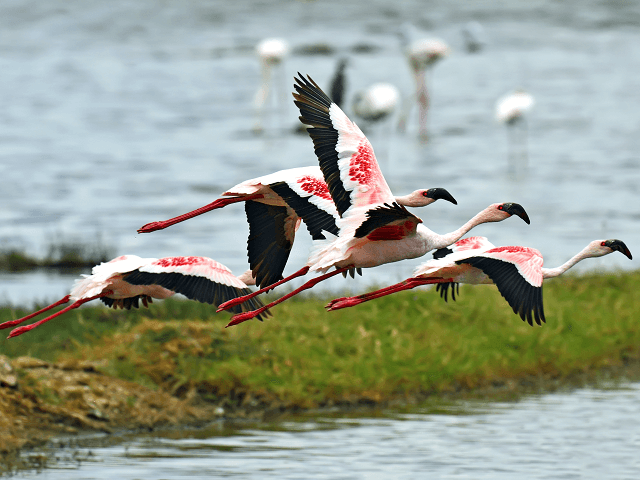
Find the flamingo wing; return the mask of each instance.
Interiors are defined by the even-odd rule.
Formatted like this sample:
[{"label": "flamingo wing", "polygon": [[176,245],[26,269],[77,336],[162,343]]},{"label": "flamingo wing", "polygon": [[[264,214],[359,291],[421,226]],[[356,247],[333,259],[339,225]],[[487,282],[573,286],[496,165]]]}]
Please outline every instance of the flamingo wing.
[{"label": "flamingo wing", "polygon": [[459,240],[448,247],[437,249],[433,254],[433,259],[438,259],[446,257],[457,252],[463,252],[471,250],[484,251],[495,247],[485,236],[472,236]]},{"label": "flamingo wing", "polygon": [[[190,299],[218,306],[226,301],[251,293],[245,284],[232,274],[227,267],[211,259],[203,257],[166,257],[144,266],[133,272],[124,276],[123,280],[133,285],[158,285],[183,295]],[[258,309],[262,307],[262,303],[257,299],[251,299],[230,309],[235,313]]]},{"label": "flamingo wing", "polygon": [[282,275],[290,254],[293,245],[298,217],[292,209],[285,206],[281,207],[268,205],[259,202],[247,201],[245,205],[246,216],[249,224],[249,235],[247,245],[249,264],[257,285],[262,288],[272,284],[282,279]]},{"label": "flamingo wing", "polygon": [[335,235],[339,232],[336,221],[339,217],[328,190],[328,187],[322,178],[298,182],[280,182],[270,185],[271,189],[279,195],[295,212],[304,222],[310,234],[314,240],[321,240],[326,238],[322,232],[326,231]]},{"label": "flamingo wing", "polygon": [[457,264],[465,263],[481,270],[494,282],[501,294],[513,309],[514,313],[518,314],[522,319],[532,325],[534,320],[540,326],[542,322],[546,322],[544,314],[542,292],[542,257],[537,250],[525,247],[498,247],[487,251],[479,255],[456,261]]},{"label": "flamingo wing", "polygon": [[377,204],[391,203],[395,200],[381,172],[371,145],[365,135],[321,89],[310,77],[304,78],[300,73],[295,85],[294,102],[301,111],[300,122],[311,127],[308,131],[314,143],[315,151],[323,174],[334,202],[341,217],[353,206],[359,207]]},{"label": "flamingo wing", "polygon": [[403,206],[394,202],[391,204],[385,204],[370,210],[366,211],[366,218],[355,231],[355,238],[366,238],[372,241],[387,240],[399,240],[415,232],[417,224],[422,223],[420,218],[412,214]]}]

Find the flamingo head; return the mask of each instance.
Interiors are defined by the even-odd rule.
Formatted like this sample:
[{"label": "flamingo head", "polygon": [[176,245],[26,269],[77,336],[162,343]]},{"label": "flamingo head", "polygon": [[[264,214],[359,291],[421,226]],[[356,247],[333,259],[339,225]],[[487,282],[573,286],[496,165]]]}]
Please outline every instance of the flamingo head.
[{"label": "flamingo head", "polygon": [[425,189],[417,190],[408,195],[401,197],[397,197],[396,200],[404,206],[415,207],[419,207],[426,206],[440,199],[445,200],[457,205],[457,202],[453,196],[444,188],[431,188],[429,189]]},{"label": "flamingo head", "polygon": [[623,241],[616,239],[611,239],[607,240],[599,240],[592,242],[592,251],[594,254],[594,256],[599,256],[606,255],[615,251],[618,251],[630,259],[632,259],[632,255],[630,251]]},{"label": "flamingo head", "polygon": [[493,204],[489,208],[492,220],[489,221],[500,221],[510,217],[510,216],[515,215],[521,218],[525,223],[530,224],[530,220],[525,210],[520,204],[508,202],[506,203]]}]

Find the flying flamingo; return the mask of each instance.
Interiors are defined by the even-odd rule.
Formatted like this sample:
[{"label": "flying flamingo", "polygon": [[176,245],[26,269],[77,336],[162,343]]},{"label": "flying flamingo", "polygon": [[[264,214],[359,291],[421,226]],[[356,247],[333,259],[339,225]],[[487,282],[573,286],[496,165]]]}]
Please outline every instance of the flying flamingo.
[{"label": "flying flamingo", "polygon": [[[244,202],[246,214],[249,225],[248,254],[250,267],[259,287],[266,287],[281,279],[302,217],[313,239],[318,240],[326,239],[323,230],[337,236],[338,230],[336,223],[339,216],[319,166],[311,166],[283,170],[264,176],[242,182],[223,193],[222,197],[207,205],[182,215],[163,221],[149,223],[139,229],[138,233],[147,233],[162,229],[210,211],[233,203]],[[396,197],[395,201],[404,206],[417,207],[429,205],[439,199],[444,199],[457,205],[456,200],[444,188],[433,188],[413,191],[410,195]]]},{"label": "flying flamingo", "polygon": [[[146,308],[153,298],[164,299],[179,293],[193,300],[218,306],[221,302],[249,293],[247,286],[254,284],[250,270],[238,277],[234,276],[227,267],[211,259],[203,257],[190,257],[143,258],[133,255],[123,255],[112,260],[93,267],[91,275],[85,275],[76,281],[69,294],[58,301],[36,312],[22,318],[0,324],[0,329],[10,328],[72,300],[72,304],[50,316],[30,325],[19,327],[10,332],[9,338],[20,335],[64,313],[92,300],[99,299],[108,307],[128,309],[139,307],[140,300]],[[262,307],[261,301],[254,300],[250,308]],[[238,308],[238,312],[246,310],[244,305]]]},{"label": "flying flamingo", "polygon": [[[410,25],[405,25],[400,34],[405,54],[408,60],[413,75],[416,88],[416,98],[419,108],[419,135],[423,140],[427,140],[427,115],[429,104],[429,95],[427,85],[427,74],[436,63],[448,55],[450,50],[447,44],[442,40],[435,38],[420,38],[412,40],[416,35],[416,28]],[[401,131],[405,131],[406,121],[413,104],[413,99],[410,98],[405,100],[398,127]]]},{"label": "flying flamingo", "polygon": [[333,300],[326,307],[329,311],[354,306],[367,301],[400,291],[414,288],[420,285],[436,283],[441,295],[446,301],[449,287],[455,301],[455,292],[460,283],[473,284],[495,284],[502,295],[512,308],[522,319],[532,325],[534,320],[539,325],[545,321],[542,297],[543,280],[559,276],[577,263],[587,258],[598,257],[618,251],[632,260],[632,255],[623,241],[615,239],[591,241],[584,249],[562,265],[555,268],[543,268],[543,256],[536,249],[517,246],[495,247],[484,237],[471,237],[459,241],[450,248],[441,249],[434,253],[434,259],[425,262],[416,269],[412,277],[395,285],[355,297],[345,297]]},{"label": "flying flamingo", "polygon": [[[383,264],[421,256],[433,249],[445,247],[455,242],[476,225],[487,222],[502,221],[514,214],[519,215],[527,224],[530,220],[523,208],[516,203],[492,204],[457,230],[445,235],[439,235],[420,224],[421,220],[396,202],[378,166],[371,144],[360,130],[326,95],[309,76],[307,81],[300,75],[296,80],[294,99],[302,114],[299,120],[312,127],[307,130],[313,140],[321,168],[340,217],[337,223],[339,234],[316,242],[307,263],[302,269],[265,289],[259,290],[250,295],[226,302],[219,307],[219,312],[258,294],[312,271],[317,271],[325,274],[311,280],[292,292],[269,304],[269,308],[326,279],[353,268],[370,268]],[[264,311],[259,309],[254,311],[235,315],[228,326],[240,323]],[[333,267],[337,269],[330,273],[323,273]]]},{"label": "flying flamingo", "polygon": [[[255,97],[255,103],[258,114],[258,118],[257,123],[254,129],[257,133],[263,131],[262,118],[262,114],[269,95],[269,91],[272,83],[272,71],[281,66],[289,51],[289,45],[285,40],[278,38],[269,38],[261,41],[256,47],[256,53],[260,61],[261,71],[261,85]],[[284,90],[281,93],[281,103],[284,103]],[[282,82],[273,82],[277,85],[281,85],[285,79],[281,77]]]},{"label": "flying flamingo", "polygon": [[526,114],[530,111],[534,104],[534,100],[533,96],[521,89],[519,89],[500,98],[496,104],[496,118],[498,122],[503,123],[507,126],[508,142],[508,158],[510,167],[515,168],[517,164],[517,149],[519,146],[522,166],[526,166],[528,161],[527,148],[527,129]]}]

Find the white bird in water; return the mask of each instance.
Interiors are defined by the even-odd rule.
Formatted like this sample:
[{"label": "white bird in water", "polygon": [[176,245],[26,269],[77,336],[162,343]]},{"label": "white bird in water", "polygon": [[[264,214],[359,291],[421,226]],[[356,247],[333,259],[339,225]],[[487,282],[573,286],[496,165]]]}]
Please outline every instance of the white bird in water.
[{"label": "white bird in water", "polygon": [[[188,256],[189,257],[143,258],[133,255],[123,255],[112,260],[93,267],[91,275],[85,275],[76,281],[69,295],[50,305],[25,317],[0,324],[0,329],[10,328],[72,300],[71,305],[35,323],[17,328],[11,331],[9,338],[23,334],[54,318],[95,299],[99,299],[108,307],[128,309],[138,308],[140,301],[146,308],[153,298],[165,299],[179,293],[192,300],[217,306],[226,301],[250,293],[248,286],[254,284],[250,269],[239,277],[234,276],[227,267],[209,258]],[[240,312],[261,307],[262,303],[257,300],[249,300],[254,303],[236,307]]]},{"label": "white bird in water", "polygon": [[260,61],[261,73],[261,85],[256,94],[255,101],[257,113],[257,122],[254,130],[257,132],[263,132],[263,120],[264,112],[268,106],[267,102],[269,97],[269,93],[272,86],[276,91],[278,110],[284,112],[286,105],[286,93],[284,89],[284,72],[282,67],[284,60],[288,55],[289,51],[288,43],[284,40],[279,38],[269,38],[260,42],[256,48],[256,53]]},{"label": "white bird in water", "polygon": [[398,104],[400,98],[400,94],[397,88],[393,85],[389,83],[384,83],[376,83],[361,91],[356,94],[353,101],[353,110],[356,116],[367,122],[379,122],[387,118],[393,114]]},{"label": "white bird in water", "polygon": [[519,89],[500,98],[496,104],[496,121],[506,124],[508,139],[508,159],[510,168],[517,171],[521,167],[526,168],[528,162],[527,141],[527,123],[526,118],[527,114],[532,108],[534,104],[534,99],[532,95],[521,89]]},{"label": "white bird in water", "polygon": [[[362,132],[328,97],[311,78],[296,78],[294,98],[301,113],[300,122],[310,126],[308,132],[313,141],[317,157],[332,198],[340,216],[338,221],[339,235],[330,237],[322,241],[317,241],[306,265],[300,270],[267,288],[228,302],[220,306],[218,310],[223,310],[265,291],[312,271],[325,274],[311,280],[292,292],[258,310],[235,315],[228,326],[243,322],[262,312],[262,308],[269,308],[335,275],[354,268],[369,268],[388,263],[421,256],[433,249],[445,247],[458,240],[472,228],[478,224],[505,220],[514,214],[519,216],[528,224],[529,218],[521,206],[513,203],[495,204],[489,206],[457,230],[445,235],[440,235],[421,225],[422,221],[396,202],[379,168],[372,146]],[[335,267],[335,272],[323,273]]]},{"label": "white bird in water", "polygon": [[[450,50],[448,45],[442,40],[435,38],[423,38],[413,39],[416,35],[416,30],[413,26],[406,24],[400,34],[405,54],[408,60],[414,79],[416,91],[415,96],[419,109],[419,135],[422,140],[427,140],[427,117],[430,99],[427,83],[427,76],[435,64],[449,54]],[[408,117],[414,103],[410,98],[405,100],[398,127],[401,132],[405,130]]]},{"label": "white bird in water", "polygon": [[425,262],[416,269],[412,277],[395,285],[354,297],[344,297],[333,300],[325,307],[330,311],[349,307],[390,294],[428,284],[436,284],[441,295],[445,300],[450,287],[453,301],[459,283],[474,284],[495,284],[502,295],[512,308],[514,312],[531,325],[546,322],[543,307],[542,290],[543,280],[558,277],[583,259],[603,256],[617,251],[632,259],[632,255],[623,241],[615,239],[592,241],[581,251],[561,266],[554,268],[543,268],[543,258],[539,251],[532,248],[517,246],[496,247],[488,241],[486,237],[470,237],[458,241],[450,247],[438,250],[434,253],[434,259]]}]

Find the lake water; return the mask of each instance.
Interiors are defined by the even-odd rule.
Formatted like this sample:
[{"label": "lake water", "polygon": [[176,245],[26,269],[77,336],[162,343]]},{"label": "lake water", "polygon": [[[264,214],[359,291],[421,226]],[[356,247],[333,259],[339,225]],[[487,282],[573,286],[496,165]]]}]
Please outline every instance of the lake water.
[{"label": "lake water", "polygon": [[520,402],[487,404],[468,402],[441,408],[438,413],[420,411],[404,414],[388,412],[376,418],[322,417],[230,430],[219,424],[195,431],[177,432],[160,436],[130,437],[115,445],[101,447],[99,438],[89,439],[90,448],[50,449],[44,453],[59,460],[53,468],[38,472],[22,472],[18,478],[53,479],[205,479],[210,478],[277,479],[419,479],[579,479],[608,480],[637,479],[640,471],[640,384],[630,384],[626,388],[611,390],[582,389],[571,392],[527,397]]},{"label": "lake water", "polygon": [[[299,2],[240,0],[233,2],[184,1],[176,4],[149,0],[75,1],[4,0],[0,6],[0,244],[1,248],[20,247],[43,257],[52,241],[101,242],[114,248],[114,253],[146,256],[205,255],[221,261],[238,274],[246,270],[246,226],[241,205],[235,205],[160,232],[138,236],[136,229],[150,221],[165,219],[211,202],[225,189],[241,181],[285,168],[315,164],[310,138],[292,133],[298,114],[289,94],[296,71],[310,74],[322,85],[328,85],[339,57],[349,57],[347,96],[379,80],[393,83],[409,96],[413,84],[396,33],[403,22],[410,21],[427,35],[439,36],[451,45],[453,53],[434,68],[431,77],[430,141],[425,145],[417,139],[417,119],[412,117],[404,136],[388,125],[369,133],[391,188],[400,195],[421,187],[445,186],[458,200],[458,207],[443,201],[417,212],[431,229],[443,234],[456,228],[481,209],[495,201],[515,201],[524,205],[532,220],[531,227],[516,219],[474,229],[498,245],[523,244],[542,250],[548,266],[559,265],[595,238],[621,238],[633,252],[640,251],[640,160],[637,74],[640,70],[640,2],[565,1],[447,2]],[[529,118],[529,167],[516,178],[508,172],[506,130],[494,120],[494,104],[501,95],[522,86],[534,95],[537,102]],[[283,36],[293,49],[273,89],[287,99],[281,112],[268,112],[264,136],[251,133],[256,120],[253,101],[261,77],[253,46],[268,36]],[[32,281],[4,275],[0,279],[0,300],[21,303],[63,296],[74,277],[34,275]],[[409,276],[418,259],[368,270],[360,283],[338,278],[327,283],[326,288],[358,290],[371,283],[393,282]],[[465,53],[461,28],[473,19],[484,26],[487,47],[475,55]],[[583,268],[636,268],[636,264],[617,254],[584,262]],[[302,229],[286,272],[297,270],[305,261],[311,240]],[[329,46],[329,55],[309,55],[303,47],[321,44]]]},{"label": "lake water", "polygon": [[[559,265],[595,238],[621,238],[637,256],[640,251],[640,129],[638,75],[640,71],[640,2],[521,0],[486,2],[431,2],[417,1],[306,2],[242,0],[231,2],[124,0],[2,0],[0,10],[0,248],[18,247],[41,257],[55,241],[104,242],[118,253],[146,256],[205,255],[223,262],[239,274],[245,270],[247,228],[241,205],[235,205],[157,233],[139,236],[135,230],[147,222],[171,217],[213,201],[226,187],[280,169],[316,164],[309,137],[293,134],[298,114],[289,96],[297,70],[326,86],[340,57],[349,56],[348,95],[377,81],[392,82],[409,96],[413,84],[395,31],[408,20],[429,35],[439,36],[452,46],[452,55],[436,66],[431,77],[430,142],[419,142],[415,117],[403,136],[388,125],[369,134],[391,188],[399,195],[424,187],[444,186],[458,199],[458,207],[442,202],[416,212],[437,233],[450,232],[491,202],[521,202],[532,219],[531,227],[516,219],[474,229],[498,245],[521,244],[541,249],[548,266]],[[588,390],[529,398],[514,404],[466,405],[447,414],[416,413],[371,419],[324,418],[216,434],[216,428],[179,436],[131,438],[116,446],[91,448],[92,456],[80,463],[62,458],[57,468],[23,478],[255,478],[450,478],[636,479],[639,471],[640,388],[634,384],[625,390]],[[270,35],[285,37],[294,49],[275,88],[288,99],[280,112],[269,112],[264,135],[253,134],[256,117],[252,102],[261,77],[253,46]],[[501,95],[522,86],[537,100],[529,119],[529,166],[516,177],[508,172],[506,130],[494,121],[494,104]],[[0,302],[24,303],[62,297],[74,277],[36,273],[0,276]],[[393,282],[409,276],[418,259],[368,270],[361,281],[332,279],[325,288],[364,288],[366,284]],[[470,20],[480,21],[486,33],[487,47],[473,56],[464,51],[461,29]],[[581,268],[637,268],[637,262],[618,254],[585,262]],[[287,271],[294,271],[304,263],[311,242],[302,228]],[[326,43],[332,49],[329,55],[309,55],[301,47]]]}]

